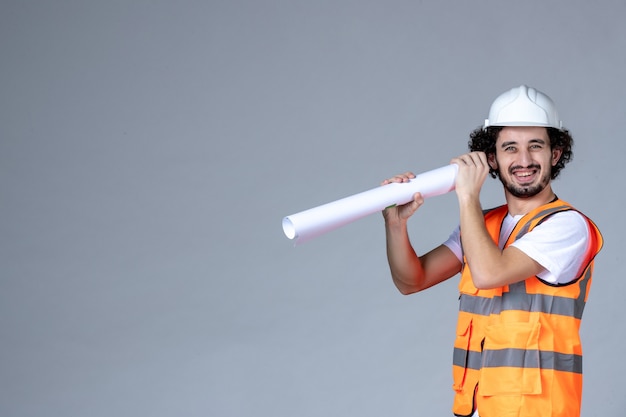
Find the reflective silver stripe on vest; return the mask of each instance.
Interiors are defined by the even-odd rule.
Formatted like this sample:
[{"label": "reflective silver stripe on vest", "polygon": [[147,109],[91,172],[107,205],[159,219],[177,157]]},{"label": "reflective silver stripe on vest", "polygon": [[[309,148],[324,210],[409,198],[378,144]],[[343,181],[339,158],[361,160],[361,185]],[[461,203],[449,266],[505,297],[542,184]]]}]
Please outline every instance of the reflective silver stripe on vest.
[{"label": "reflective silver stripe on vest", "polygon": [[493,367],[516,367],[550,369],[560,371],[582,374],[583,367],[581,355],[560,353],[559,352],[517,349],[486,350],[482,353],[475,351],[467,351],[455,347],[453,355],[453,364],[462,368],[480,370],[482,366],[486,368]]},{"label": "reflective silver stripe on vest", "polygon": [[482,358],[481,352],[473,351],[472,350],[468,351],[460,348],[454,348],[453,357],[453,365],[455,365],[464,368],[479,370],[481,367]]},{"label": "reflective silver stripe on vest", "polygon": [[483,353],[483,360],[482,367],[515,367],[534,368],[549,369],[582,374],[582,356],[575,354],[567,354],[549,351],[530,350],[516,349],[510,348],[499,350],[485,350]]},{"label": "reflective silver stripe on vest", "polygon": [[585,296],[588,284],[591,277],[591,269],[587,268],[582,279],[578,283],[580,289],[578,299],[540,294],[529,294],[525,292],[525,282],[520,282],[509,286],[510,291],[505,293],[501,296],[497,296],[492,298],[461,294],[459,307],[460,311],[486,316],[493,314],[499,314],[504,311],[514,310],[561,315],[581,319],[582,317],[585,305]]}]

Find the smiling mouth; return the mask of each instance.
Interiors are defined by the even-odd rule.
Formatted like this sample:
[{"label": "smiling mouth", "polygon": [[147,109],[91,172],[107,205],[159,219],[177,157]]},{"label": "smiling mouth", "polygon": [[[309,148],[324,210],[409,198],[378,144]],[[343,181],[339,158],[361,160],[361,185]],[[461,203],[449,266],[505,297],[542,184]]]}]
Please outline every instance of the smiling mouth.
[{"label": "smiling mouth", "polygon": [[537,167],[530,167],[522,169],[516,168],[517,169],[512,169],[511,173],[514,178],[521,183],[525,183],[532,182],[536,177],[539,171]]}]

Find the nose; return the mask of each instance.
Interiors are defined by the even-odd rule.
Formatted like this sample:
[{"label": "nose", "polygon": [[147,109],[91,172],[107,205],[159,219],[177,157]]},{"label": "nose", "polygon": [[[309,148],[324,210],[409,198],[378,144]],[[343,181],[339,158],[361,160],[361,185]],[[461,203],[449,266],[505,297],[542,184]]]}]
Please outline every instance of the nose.
[{"label": "nose", "polygon": [[532,164],[532,160],[531,153],[526,149],[522,149],[518,154],[519,164],[522,166],[527,167],[531,165]]}]

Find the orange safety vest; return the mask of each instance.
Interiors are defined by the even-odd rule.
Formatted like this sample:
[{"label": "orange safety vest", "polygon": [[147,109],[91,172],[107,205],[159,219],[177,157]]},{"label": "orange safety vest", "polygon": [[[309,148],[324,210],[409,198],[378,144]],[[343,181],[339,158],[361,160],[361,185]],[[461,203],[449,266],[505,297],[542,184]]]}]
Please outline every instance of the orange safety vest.
[{"label": "orange safety vest", "polygon": [[[487,290],[479,290],[473,284],[470,270],[465,261],[459,285],[460,303],[453,359],[453,386],[455,393],[453,411],[456,416],[470,416],[478,409],[481,417],[539,417],[546,416],[579,417],[582,394],[582,352],[579,332],[580,322],[591,284],[594,258],[602,247],[603,239],[596,225],[586,217],[589,226],[590,240],[579,277],[568,284],[550,284],[535,276],[511,285]],[[570,204],[558,199],[526,214],[515,226],[504,247],[508,246],[553,214],[574,209]],[[509,210],[506,205],[485,212],[485,225],[494,242],[498,243],[502,223]]]}]

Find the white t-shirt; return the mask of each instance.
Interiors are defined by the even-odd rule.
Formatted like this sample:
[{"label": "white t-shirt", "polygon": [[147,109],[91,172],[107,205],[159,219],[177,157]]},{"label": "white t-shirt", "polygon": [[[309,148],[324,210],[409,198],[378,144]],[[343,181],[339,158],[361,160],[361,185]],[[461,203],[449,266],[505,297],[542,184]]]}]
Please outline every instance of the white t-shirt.
[{"label": "white t-shirt", "polygon": [[[585,253],[588,247],[590,232],[585,218],[575,210],[570,210],[554,214],[512,244],[546,269],[537,276],[550,284],[564,284],[570,282],[579,276]],[[453,251],[457,258],[462,262],[463,257],[460,236],[460,227],[457,227],[444,244]],[[522,215],[514,216],[508,215],[504,218],[500,239],[500,247],[502,247]]]}]

